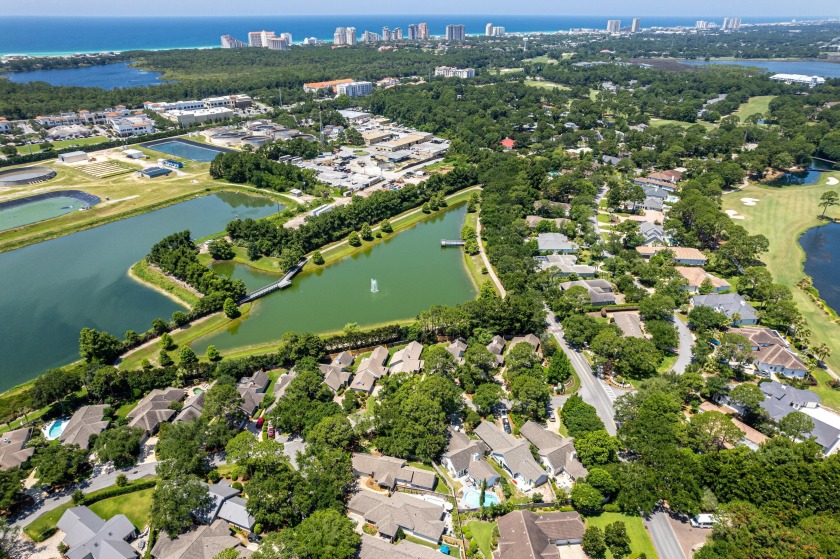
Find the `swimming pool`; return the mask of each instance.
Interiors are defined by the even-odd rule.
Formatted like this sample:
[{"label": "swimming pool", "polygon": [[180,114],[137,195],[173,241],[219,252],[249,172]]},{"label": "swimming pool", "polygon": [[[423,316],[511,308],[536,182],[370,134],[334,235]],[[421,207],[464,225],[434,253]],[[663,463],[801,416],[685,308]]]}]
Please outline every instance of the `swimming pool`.
[{"label": "swimming pool", "polygon": [[44,435],[47,440],[54,440],[61,436],[69,420],[63,419],[59,419],[53,421],[44,427],[43,428]]},{"label": "swimming pool", "polygon": [[225,149],[210,147],[205,147],[192,142],[177,139],[156,143],[144,144],[144,146],[154,150],[174,156],[198,162],[211,162],[219,153],[226,153],[230,151]]},{"label": "swimming pool", "polygon": [[204,391],[204,389],[200,388],[196,387],[198,388],[194,388],[192,392],[193,392],[194,395],[199,395],[203,393]]},{"label": "swimming pool", "polygon": [[[460,503],[462,508],[480,508],[480,491],[476,490],[468,490],[462,498]],[[488,507],[492,505],[498,504],[501,502],[498,496],[488,489],[485,493],[484,506]]]}]

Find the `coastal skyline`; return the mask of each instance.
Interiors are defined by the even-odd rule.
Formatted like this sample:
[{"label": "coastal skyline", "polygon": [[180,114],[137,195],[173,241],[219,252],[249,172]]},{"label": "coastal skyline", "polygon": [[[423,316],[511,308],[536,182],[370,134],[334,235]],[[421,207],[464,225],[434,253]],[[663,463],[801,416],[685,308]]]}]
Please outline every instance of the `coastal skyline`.
[{"label": "coastal skyline", "polygon": [[[337,0],[321,0],[314,9],[313,3],[302,0],[288,0],[282,3],[266,0],[252,0],[238,3],[234,6],[223,0],[181,0],[175,5],[164,0],[149,0],[139,5],[122,5],[116,14],[111,0],[81,0],[71,4],[61,0],[43,0],[35,5],[24,0],[14,0],[0,4],[0,16],[62,16],[66,17],[115,16],[149,16],[162,10],[166,17],[180,16],[227,15],[247,16],[346,15],[418,15],[418,11],[412,4],[403,8],[385,0],[369,0],[361,4],[350,4]],[[685,16],[712,17],[736,11],[743,16],[829,17],[839,15],[836,2],[828,0],[817,0],[796,8],[796,13],[791,13],[790,2],[777,1],[745,0],[734,6],[726,0],[710,0],[701,4],[675,4],[666,0],[637,0],[619,4],[611,0],[593,0],[583,5],[529,1],[513,4],[499,0],[466,0],[456,3],[439,0],[431,0],[424,4],[423,13],[431,15],[457,15],[471,13],[487,13],[488,17],[510,15],[626,16],[655,16],[666,13],[672,16]]]}]

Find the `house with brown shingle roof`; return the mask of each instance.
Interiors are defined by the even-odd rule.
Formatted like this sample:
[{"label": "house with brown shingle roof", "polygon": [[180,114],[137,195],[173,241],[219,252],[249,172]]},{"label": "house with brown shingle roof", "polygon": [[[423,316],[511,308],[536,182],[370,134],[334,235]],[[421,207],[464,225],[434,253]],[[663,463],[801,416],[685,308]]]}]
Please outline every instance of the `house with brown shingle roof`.
[{"label": "house with brown shingle roof", "polygon": [[686,279],[687,284],[683,289],[693,293],[698,293],[704,281],[708,279],[713,288],[713,292],[718,293],[725,291],[731,288],[730,284],[724,280],[706,272],[705,270],[699,267],[675,266],[675,270]]},{"label": "house with brown shingle roof", "polygon": [[167,533],[161,532],[155,545],[151,551],[151,556],[156,559],[211,559],[227,549],[233,548],[237,550],[240,557],[247,557],[251,556],[251,551],[242,547],[239,539],[233,536],[230,526],[226,521],[217,519],[210,525],[200,525],[175,538],[171,538]]},{"label": "house with brown shingle roof", "polygon": [[753,353],[753,359],[758,372],[764,376],[769,376],[774,373],[789,377],[804,378],[808,371],[808,367],[799,356],[794,353],[785,339],[776,331],[768,328],[758,327],[743,327],[735,329],[729,328],[728,333],[740,335],[748,340]]},{"label": "house with brown shingle roof", "polygon": [[475,429],[475,434],[490,448],[490,456],[505,469],[509,472],[520,488],[525,490],[542,485],[548,481],[548,474],[536,461],[530,451],[530,446],[528,440],[516,438],[502,431],[492,423],[488,421],[482,421]]},{"label": "house with brown shingle roof", "polygon": [[0,441],[0,470],[4,471],[13,468],[18,467],[29,459],[34,453],[34,448],[26,448],[31,433],[29,428],[23,428],[11,431],[2,434]]},{"label": "house with brown shingle roof", "polygon": [[60,443],[68,445],[76,445],[84,449],[89,449],[90,438],[103,432],[108,426],[111,421],[104,419],[104,410],[109,406],[105,405],[93,405],[91,406],[84,406],[80,408],[73,414],[59,437]]},{"label": "house with brown shingle roof", "polygon": [[142,429],[146,432],[146,436],[150,436],[157,432],[160,424],[170,420],[177,412],[170,407],[174,402],[178,402],[185,397],[185,390],[171,387],[163,390],[157,389],[153,390],[139,402],[137,406],[128,414],[129,426]]},{"label": "house with brown shingle roof", "polygon": [[498,548],[493,555],[494,559],[562,559],[558,546],[578,544],[582,542],[585,526],[578,512],[556,512],[537,514],[528,510],[517,510],[498,519],[499,536],[498,541]]},{"label": "house with brown shingle roof", "polygon": [[398,492],[389,496],[362,489],[348,502],[348,512],[376,527],[378,534],[385,539],[393,541],[401,529],[404,533],[435,544],[440,541],[446,526],[444,520],[446,513],[442,506],[425,501],[421,498]]},{"label": "house with brown shingle roof", "polygon": [[497,483],[500,477],[494,468],[483,459],[487,451],[487,447],[482,441],[471,439],[464,433],[456,430],[449,425],[448,429],[449,439],[448,445],[441,457],[441,464],[446,467],[454,478],[468,477],[471,483],[478,485],[483,481],[487,481],[487,486],[491,487]]},{"label": "house with brown shingle roof", "polygon": [[635,249],[644,259],[649,259],[656,254],[662,251],[667,250],[672,252],[675,263],[687,266],[705,266],[708,260],[706,256],[699,250],[691,247],[676,247],[672,246],[668,247],[656,246],[640,246]]},{"label": "house with brown shingle roof", "polygon": [[423,470],[408,466],[405,460],[398,458],[386,456],[377,456],[360,453],[353,453],[351,459],[354,472],[357,476],[369,476],[381,487],[391,490],[398,486],[422,489],[432,491],[436,484],[436,477],[433,471]]},{"label": "house with brown shingle roof", "polygon": [[566,473],[573,481],[586,476],[588,472],[577,458],[572,438],[564,438],[534,422],[529,420],[520,429],[520,433],[532,444],[537,447],[543,466],[550,474],[555,475]]}]

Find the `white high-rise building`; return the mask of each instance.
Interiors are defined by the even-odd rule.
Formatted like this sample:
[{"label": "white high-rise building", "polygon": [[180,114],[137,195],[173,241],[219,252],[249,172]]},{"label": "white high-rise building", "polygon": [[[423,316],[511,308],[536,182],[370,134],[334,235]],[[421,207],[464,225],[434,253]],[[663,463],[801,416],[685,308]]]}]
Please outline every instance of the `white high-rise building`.
[{"label": "white high-rise building", "polygon": [[333,43],[338,46],[347,44],[346,42],[347,30],[343,27],[337,27],[334,33],[334,38]]},{"label": "white high-rise building", "polygon": [[637,33],[641,31],[641,19],[639,18],[633,18],[631,28],[631,33]]},{"label": "white high-rise building", "polygon": [[386,26],[382,27],[381,37],[382,41],[391,41],[392,39],[392,34],[390,28]]},{"label": "white high-rise building", "polygon": [[289,44],[284,37],[273,37],[268,39],[266,47],[272,50],[288,50]]},{"label": "white high-rise building", "polygon": [[430,32],[427,23],[423,22],[418,24],[418,40],[430,40]]},{"label": "white high-rise building", "polygon": [[607,25],[607,30],[608,32],[615,33],[620,32],[621,26],[621,20],[608,20]]},{"label": "white high-rise building", "polygon": [[308,37],[303,40],[303,44],[306,45],[317,45],[319,40],[315,37]]},{"label": "white high-rise building", "polygon": [[503,37],[505,34],[505,27],[501,26],[494,26],[492,35],[495,37]]},{"label": "white high-rise building", "polygon": [[366,31],[362,35],[362,41],[366,43],[372,43],[379,42],[381,39],[380,35],[374,32]]},{"label": "white high-rise building", "polygon": [[287,46],[291,46],[293,41],[292,40],[292,34],[287,32],[285,32],[280,34],[280,37],[286,40]]},{"label": "white high-rise building", "polygon": [[404,39],[403,30],[399,27],[398,27],[393,30],[392,35],[392,39],[398,41],[400,41]]},{"label": "white high-rise building", "polygon": [[730,27],[730,18],[725,17],[723,20],[721,27],[721,29],[729,29]]},{"label": "white high-rise building", "polygon": [[248,42],[249,46],[254,47],[268,47],[268,39],[275,38],[275,33],[272,31],[267,31],[263,30],[263,31],[248,32]]},{"label": "white high-rise building", "polygon": [[486,26],[485,31],[485,35],[488,36],[493,36],[493,33],[494,27],[492,23],[487,23]]},{"label": "white high-rise building", "polygon": [[418,26],[415,24],[409,24],[407,30],[407,36],[408,40],[419,40]]},{"label": "white high-rise building", "polygon": [[463,41],[466,36],[465,29],[465,25],[457,25],[451,24],[446,26],[446,40],[451,41]]},{"label": "white high-rise building", "polygon": [[352,46],[357,44],[357,36],[355,27],[348,27],[345,31],[345,44]]},{"label": "white high-rise building", "polygon": [[249,46],[246,43],[235,38],[230,35],[222,35],[221,38],[221,48],[240,48]]},{"label": "white high-rise building", "polygon": [[475,77],[475,70],[472,68],[459,68],[442,66],[435,68],[435,76],[452,77],[456,77],[464,79]]},{"label": "white high-rise building", "polygon": [[353,82],[340,84],[336,86],[336,93],[339,95],[346,95],[349,97],[358,97],[368,95],[373,92],[373,84],[370,82],[361,81],[363,82]]}]

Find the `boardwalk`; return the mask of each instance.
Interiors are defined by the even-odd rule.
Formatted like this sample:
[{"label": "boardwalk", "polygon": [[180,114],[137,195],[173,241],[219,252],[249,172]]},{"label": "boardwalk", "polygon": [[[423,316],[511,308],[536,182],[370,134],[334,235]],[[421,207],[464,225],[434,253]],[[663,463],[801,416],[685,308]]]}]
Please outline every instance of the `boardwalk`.
[{"label": "boardwalk", "polygon": [[283,289],[291,285],[291,280],[296,274],[300,272],[309,259],[305,258],[293,267],[279,280],[247,295],[237,303],[241,305],[253,301],[277,290]]}]

